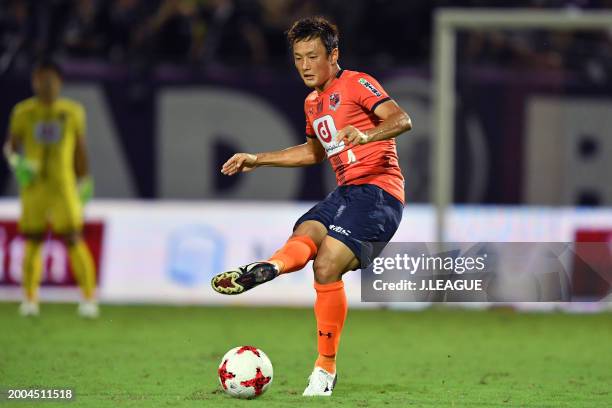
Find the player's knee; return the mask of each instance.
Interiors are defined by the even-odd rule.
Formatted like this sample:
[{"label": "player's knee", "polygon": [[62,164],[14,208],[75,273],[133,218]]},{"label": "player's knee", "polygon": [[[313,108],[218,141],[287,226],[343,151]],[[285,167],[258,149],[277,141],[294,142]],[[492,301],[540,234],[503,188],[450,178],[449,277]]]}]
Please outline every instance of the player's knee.
[{"label": "player's knee", "polygon": [[81,239],[81,233],[77,231],[73,231],[68,233],[62,234],[61,238],[62,238],[63,242],[68,246],[72,246],[78,243]]},{"label": "player's knee", "polygon": [[324,256],[322,257],[317,257],[315,260],[313,265],[315,281],[320,284],[332,283],[340,280],[342,273],[332,259]]},{"label": "player's knee", "polygon": [[291,236],[292,237],[303,236],[307,236],[311,238],[314,243],[318,248],[327,234],[327,229],[320,223],[316,221],[305,221],[298,226]]},{"label": "player's knee", "polygon": [[44,233],[24,233],[23,235],[27,241],[31,241],[36,242],[38,243],[43,241],[44,237]]}]

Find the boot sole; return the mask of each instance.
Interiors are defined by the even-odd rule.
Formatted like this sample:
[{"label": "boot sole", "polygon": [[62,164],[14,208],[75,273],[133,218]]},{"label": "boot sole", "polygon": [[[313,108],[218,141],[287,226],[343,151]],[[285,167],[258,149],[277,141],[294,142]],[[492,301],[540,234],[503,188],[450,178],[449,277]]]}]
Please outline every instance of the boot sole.
[{"label": "boot sole", "polygon": [[244,292],[244,287],[236,282],[241,275],[239,271],[227,271],[229,272],[224,272],[217,275],[211,280],[211,285],[213,289],[218,293],[228,295],[236,295]]}]

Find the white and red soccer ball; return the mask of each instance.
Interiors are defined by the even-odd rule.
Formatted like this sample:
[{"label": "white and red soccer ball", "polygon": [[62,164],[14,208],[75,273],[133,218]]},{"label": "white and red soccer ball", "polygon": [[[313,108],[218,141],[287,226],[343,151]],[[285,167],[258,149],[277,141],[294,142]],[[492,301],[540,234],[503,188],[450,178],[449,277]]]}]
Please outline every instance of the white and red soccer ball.
[{"label": "white and red soccer ball", "polygon": [[271,362],[265,353],[261,350],[251,346],[240,346],[230,350],[222,357],[218,370],[218,376],[221,386],[225,392],[233,397],[242,398],[254,398],[263,394],[271,385],[273,378],[273,368]]}]

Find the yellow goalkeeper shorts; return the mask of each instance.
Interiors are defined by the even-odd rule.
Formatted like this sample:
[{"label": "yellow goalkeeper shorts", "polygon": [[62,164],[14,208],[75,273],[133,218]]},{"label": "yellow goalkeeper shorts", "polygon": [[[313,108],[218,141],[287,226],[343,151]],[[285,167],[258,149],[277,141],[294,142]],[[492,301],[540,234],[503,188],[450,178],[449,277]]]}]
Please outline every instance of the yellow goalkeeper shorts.
[{"label": "yellow goalkeeper shorts", "polygon": [[78,196],[76,186],[70,185],[46,185],[36,184],[22,189],[20,196],[21,200],[21,214],[19,225],[21,233],[26,234],[36,234],[45,232],[50,224],[53,233],[62,234],[68,234],[81,231],[83,226],[82,205]]}]

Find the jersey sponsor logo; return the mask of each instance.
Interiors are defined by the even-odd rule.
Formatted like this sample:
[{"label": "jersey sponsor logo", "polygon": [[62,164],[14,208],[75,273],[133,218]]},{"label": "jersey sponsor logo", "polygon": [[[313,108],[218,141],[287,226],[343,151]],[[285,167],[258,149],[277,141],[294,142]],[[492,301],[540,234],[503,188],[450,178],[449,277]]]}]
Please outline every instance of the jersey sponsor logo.
[{"label": "jersey sponsor logo", "polygon": [[317,119],[313,123],[314,130],[318,138],[325,150],[328,157],[340,152],[344,149],[344,142],[337,143],[335,139],[338,132],[332,117],[331,115],[326,115]]},{"label": "jersey sponsor logo", "polygon": [[57,143],[61,139],[62,135],[62,126],[60,122],[54,121],[50,121],[48,122],[40,122],[36,123],[34,132],[36,140],[43,144],[50,144]]},{"label": "jersey sponsor logo", "polygon": [[340,93],[334,93],[329,96],[329,108],[334,111],[338,110],[337,109],[340,105],[341,100],[340,97]]},{"label": "jersey sponsor logo", "polygon": [[368,81],[364,78],[360,78],[359,81],[359,83],[371,92],[377,97],[381,97],[382,95],[383,94]]},{"label": "jersey sponsor logo", "polygon": [[329,229],[336,232],[346,236],[349,236],[351,233],[351,231],[343,228],[340,226],[335,225],[331,224],[330,226],[329,224]]}]

